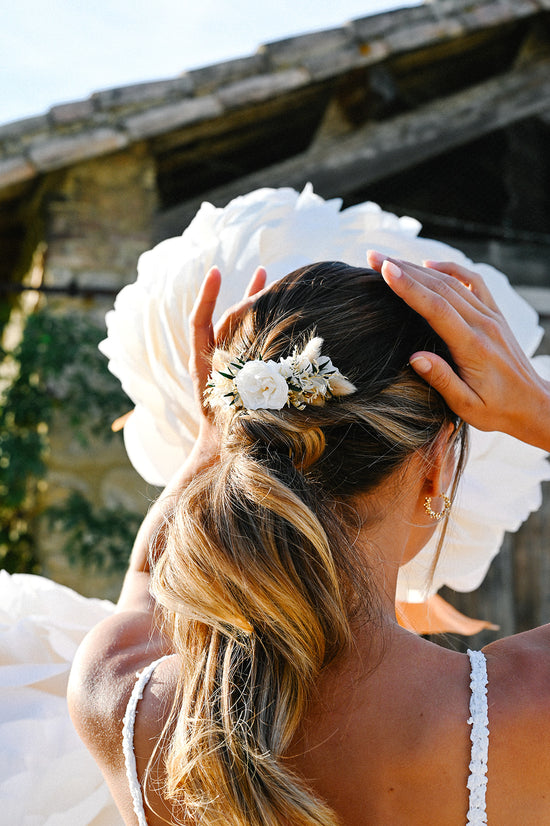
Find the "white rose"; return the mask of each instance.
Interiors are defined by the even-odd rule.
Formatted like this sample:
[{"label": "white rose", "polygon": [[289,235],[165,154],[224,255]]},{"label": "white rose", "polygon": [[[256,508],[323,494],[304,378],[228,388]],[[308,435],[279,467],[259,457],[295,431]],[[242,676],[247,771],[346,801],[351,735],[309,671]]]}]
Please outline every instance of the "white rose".
[{"label": "white rose", "polygon": [[235,383],[244,407],[250,410],[263,409],[279,410],[283,408],[288,399],[288,386],[286,381],[279,370],[279,365],[273,361],[254,360],[246,363],[235,378]]}]

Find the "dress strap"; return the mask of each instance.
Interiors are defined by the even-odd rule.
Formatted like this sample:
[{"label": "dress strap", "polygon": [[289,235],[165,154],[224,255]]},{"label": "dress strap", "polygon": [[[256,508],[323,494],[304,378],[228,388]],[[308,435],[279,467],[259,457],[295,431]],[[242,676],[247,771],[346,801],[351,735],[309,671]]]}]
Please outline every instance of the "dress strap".
[{"label": "dress strap", "polygon": [[137,678],[126,708],[123,724],[123,749],[126,771],[133,803],[134,811],[137,817],[139,826],[147,826],[142,792],[137,773],[137,768],[134,749],[134,735],[135,719],[138,702],[142,698],[144,690],[156,666],[170,655],[165,655],[153,662],[137,674]]},{"label": "dress strap", "polygon": [[487,823],[486,806],[487,768],[489,739],[487,689],[487,671],[485,655],[480,651],[467,650],[471,667],[470,686],[471,692],[469,709],[470,715],[468,722],[471,727],[470,737],[471,741],[471,757],[469,767],[470,773],[467,785],[469,792],[469,807],[467,819],[468,826],[482,826]]}]

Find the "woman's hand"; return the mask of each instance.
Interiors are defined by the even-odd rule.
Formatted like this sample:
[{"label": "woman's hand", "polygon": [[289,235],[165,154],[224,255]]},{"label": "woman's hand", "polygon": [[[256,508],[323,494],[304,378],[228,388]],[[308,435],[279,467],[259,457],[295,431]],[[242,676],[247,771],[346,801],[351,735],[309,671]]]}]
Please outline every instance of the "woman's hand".
[{"label": "woman's hand", "polygon": [[206,454],[217,454],[217,436],[211,410],[205,402],[204,394],[211,371],[211,359],[214,348],[231,336],[235,327],[254,302],[265,285],[266,273],[264,268],[258,266],[249,283],[242,300],[224,313],[215,328],[213,324],[213,315],[221,284],[221,275],[218,267],[212,267],[206,275],[189,318],[190,332],[190,356],[188,369],[193,382],[197,406],[200,411],[200,424],[199,435],[191,455],[198,459]]},{"label": "woman's hand", "polygon": [[458,370],[458,374],[440,357],[430,352],[411,353],[410,362],[413,369],[441,393],[453,411],[467,422],[480,430],[499,430],[541,448],[550,450],[550,387],[535,371],[519,345],[480,275],[452,262],[426,262],[427,268],[396,259],[387,259],[371,250],[368,254],[369,265],[381,272],[390,288],[424,318],[447,344]]},{"label": "woman's hand", "polygon": [[197,405],[200,412],[199,434],[196,443],[184,464],[170,481],[145,518],[136,537],[127,574],[118,605],[119,610],[137,609],[150,610],[153,604],[148,594],[149,578],[149,561],[155,562],[164,547],[164,531],[167,517],[181,492],[197,473],[214,463],[219,453],[218,437],[211,412],[204,402],[204,392],[211,370],[211,358],[214,347],[232,334],[233,329],[256,299],[259,292],[265,286],[266,272],[261,266],[255,272],[241,301],[225,312],[215,328],[212,319],[221,284],[221,272],[214,266],[205,277],[190,316],[190,349],[189,372],[193,380]]}]

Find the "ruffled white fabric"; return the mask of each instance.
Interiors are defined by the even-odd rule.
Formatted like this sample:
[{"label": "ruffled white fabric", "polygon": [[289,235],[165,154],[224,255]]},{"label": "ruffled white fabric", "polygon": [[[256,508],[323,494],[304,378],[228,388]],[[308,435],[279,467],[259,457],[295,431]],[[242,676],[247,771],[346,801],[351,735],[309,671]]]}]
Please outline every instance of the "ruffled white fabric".
[{"label": "ruffled white fabric", "polygon": [[[474,268],[482,274],[525,352],[532,357],[543,335],[535,312],[510,286],[505,276],[489,265],[472,263],[461,252],[437,241],[418,237],[420,223],[409,217],[395,217],[370,201],[341,211],[341,200],[323,201],[308,184],[300,194],[291,189],[261,189],[234,200],[224,210],[205,203],[181,237],[166,240],[140,258],[136,282],[123,288],[117,297],[114,310],[107,315],[108,337],[100,347],[110,360],[109,366],[137,407],[124,428],[126,449],[133,465],[147,482],[164,486],[188,454],[197,433],[198,421],[187,367],[189,354],[188,317],[205,271],[217,264],[224,275],[218,313],[240,299],[254,269],[261,264],[267,268],[269,283],[300,266],[320,260],[341,260],[353,265],[365,266],[368,247],[419,263],[426,259],[452,260]],[[514,531],[541,502],[540,481],[550,478],[546,454],[501,434],[472,433],[472,449],[462,482],[459,500],[454,506],[451,531],[432,583],[428,580],[437,540],[435,536],[420,555],[401,570],[397,599],[420,602],[446,584],[457,590],[473,590],[480,584],[507,531]],[[538,359],[536,367],[550,378],[550,358]]]},{"label": "ruffled white fabric", "polygon": [[143,796],[138,777],[134,748],[134,738],[135,718],[138,704],[142,697],[145,688],[156,666],[170,655],[166,655],[153,662],[139,673],[125,712],[123,724],[123,750],[127,776],[132,798],[134,811],[138,819],[139,826],[148,826],[144,809]]},{"label": "ruffled white fabric", "polygon": [[467,785],[469,792],[469,807],[467,819],[468,826],[482,826],[487,823],[486,804],[487,775],[489,742],[486,658],[481,651],[467,650],[471,665],[470,694],[470,717],[467,722],[471,727],[470,737],[471,741],[471,758],[469,766],[470,773]]},{"label": "ruffled white fabric", "polygon": [[98,767],[78,737],[69,718],[66,700],[67,680],[72,660],[79,644],[89,629],[112,612],[114,606],[106,601],[84,598],[73,591],[43,578],[29,575],[12,575],[0,570],[0,819],[1,823],[25,826],[122,826],[122,821]]}]

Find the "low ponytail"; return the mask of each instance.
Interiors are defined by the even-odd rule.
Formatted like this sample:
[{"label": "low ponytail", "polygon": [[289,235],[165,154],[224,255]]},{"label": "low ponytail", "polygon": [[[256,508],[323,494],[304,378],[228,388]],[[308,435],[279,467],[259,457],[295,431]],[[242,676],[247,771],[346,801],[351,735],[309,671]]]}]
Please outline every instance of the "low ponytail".
[{"label": "low ponytail", "polygon": [[[165,550],[155,568],[152,589],[164,615],[182,669],[166,750],[166,797],[182,815],[182,822],[217,826],[337,826],[337,816],[288,767],[292,747],[322,669],[349,648],[356,624],[379,623],[379,597],[371,587],[365,549],[370,525],[378,516],[375,492],[382,483],[404,468],[412,455],[425,453],[427,465],[433,445],[453,424],[463,456],[464,430],[441,396],[414,372],[408,363],[411,353],[427,349],[452,362],[445,344],[423,320],[389,289],[377,272],[326,261],[291,273],[262,294],[223,347],[236,363],[287,359],[314,335],[323,340],[323,353],[354,386],[354,392],[319,405],[285,406],[281,410],[250,409],[227,402],[218,411],[222,446],[219,464],[194,479],[178,502],[169,525]],[[361,543],[354,543],[355,531],[362,533]]]},{"label": "low ponytail", "polygon": [[[155,569],[152,589],[165,614],[175,649],[182,659],[178,706],[167,763],[167,798],[177,803],[187,818],[208,826],[221,823],[237,826],[335,826],[337,818],[285,765],[282,757],[287,754],[321,669],[350,643],[351,635],[340,566],[336,563],[325,527],[307,502],[316,497],[292,462],[280,457],[278,472],[273,472],[249,450],[237,452],[228,447],[218,465],[194,481],[185,492],[172,517],[166,549]],[[306,437],[303,450],[298,451],[300,464],[308,463],[307,454],[317,440]]]}]

